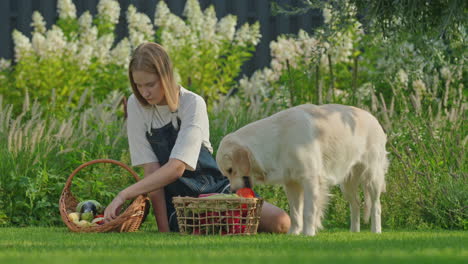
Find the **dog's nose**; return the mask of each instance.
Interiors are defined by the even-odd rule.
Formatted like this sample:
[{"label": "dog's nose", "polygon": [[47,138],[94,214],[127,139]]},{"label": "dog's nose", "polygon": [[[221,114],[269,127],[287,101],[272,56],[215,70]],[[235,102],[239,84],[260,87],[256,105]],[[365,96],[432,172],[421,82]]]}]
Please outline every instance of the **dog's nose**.
[{"label": "dog's nose", "polygon": [[244,186],[248,188],[251,188],[251,184],[250,181],[249,176],[243,176]]}]

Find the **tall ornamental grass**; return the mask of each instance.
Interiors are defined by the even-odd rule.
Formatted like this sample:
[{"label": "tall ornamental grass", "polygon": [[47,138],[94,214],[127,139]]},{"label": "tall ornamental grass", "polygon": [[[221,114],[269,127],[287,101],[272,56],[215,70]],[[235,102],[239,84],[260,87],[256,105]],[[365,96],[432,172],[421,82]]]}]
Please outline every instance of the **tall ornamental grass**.
[{"label": "tall ornamental grass", "polygon": [[[20,226],[35,225],[51,225],[60,224],[58,209],[58,201],[65,182],[72,171],[81,164],[90,160],[101,158],[110,158],[129,163],[128,149],[125,135],[124,116],[120,103],[123,95],[114,91],[101,103],[92,103],[92,108],[77,107],[70,115],[70,119],[64,120],[59,120],[50,115],[43,115],[44,108],[37,101],[31,102],[26,97],[20,115],[13,116],[13,106],[4,104],[3,100],[0,100],[0,170],[0,224]],[[129,174],[113,165],[95,165],[85,169],[76,176],[73,182],[72,191],[78,199],[96,199],[108,204],[116,192],[133,181]]]}]

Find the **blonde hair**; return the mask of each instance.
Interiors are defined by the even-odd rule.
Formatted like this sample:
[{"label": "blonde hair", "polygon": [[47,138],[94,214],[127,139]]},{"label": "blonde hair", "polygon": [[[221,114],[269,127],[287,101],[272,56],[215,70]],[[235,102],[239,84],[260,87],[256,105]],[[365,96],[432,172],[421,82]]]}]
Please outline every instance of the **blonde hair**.
[{"label": "blonde hair", "polygon": [[171,61],[168,54],[161,45],[152,42],[148,42],[139,45],[134,51],[130,61],[128,70],[130,83],[134,94],[140,103],[144,106],[150,106],[150,105],[139,92],[133,78],[132,71],[143,71],[156,74],[164,91],[166,100],[169,108],[174,113],[178,107],[178,92],[179,88],[175,80]]}]

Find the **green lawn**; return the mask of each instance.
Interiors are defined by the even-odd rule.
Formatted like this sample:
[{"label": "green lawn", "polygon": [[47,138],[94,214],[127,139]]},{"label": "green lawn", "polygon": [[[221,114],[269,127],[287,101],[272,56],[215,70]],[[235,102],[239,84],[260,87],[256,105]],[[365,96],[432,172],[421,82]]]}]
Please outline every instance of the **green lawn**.
[{"label": "green lawn", "polygon": [[0,263],[58,263],[62,264],[79,263],[187,263],[270,263],[407,263],[468,263],[468,231],[387,231],[380,235],[376,235],[367,231],[355,234],[342,230],[324,230],[315,237],[262,234],[246,237],[196,236],[185,236],[177,234],[159,234],[152,228],[145,228],[137,233],[76,234],[70,232],[65,228],[0,228]]}]

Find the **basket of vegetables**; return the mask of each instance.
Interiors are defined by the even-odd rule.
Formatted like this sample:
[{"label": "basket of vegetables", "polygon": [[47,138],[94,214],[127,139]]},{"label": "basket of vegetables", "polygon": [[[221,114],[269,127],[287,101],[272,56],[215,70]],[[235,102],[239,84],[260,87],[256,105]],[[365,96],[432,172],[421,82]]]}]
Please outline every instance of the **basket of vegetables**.
[{"label": "basket of vegetables", "polygon": [[252,194],[245,195],[245,191],[238,192],[235,194],[201,194],[198,198],[190,197],[173,197],[173,203],[177,214],[179,230],[181,234],[206,235],[252,235],[257,233],[263,201],[263,199],[254,197],[253,192],[249,189]]},{"label": "basket of vegetables", "polygon": [[76,232],[132,232],[137,231],[148,214],[149,206],[149,198],[145,195],[141,195],[134,199],[126,209],[115,219],[104,224],[103,217],[104,206],[94,200],[79,201],[72,195],[71,188],[72,181],[76,174],[82,169],[93,164],[100,163],[110,163],[118,165],[127,170],[133,176],[136,181],[140,181],[138,175],[129,167],[123,163],[118,161],[107,159],[99,159],[90,161],[81,165],[72,172],[67,181],[62,192],[59,202],[59,208],[62,220],[71,231]]}]

